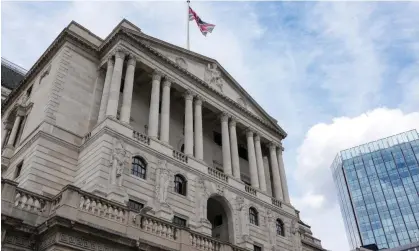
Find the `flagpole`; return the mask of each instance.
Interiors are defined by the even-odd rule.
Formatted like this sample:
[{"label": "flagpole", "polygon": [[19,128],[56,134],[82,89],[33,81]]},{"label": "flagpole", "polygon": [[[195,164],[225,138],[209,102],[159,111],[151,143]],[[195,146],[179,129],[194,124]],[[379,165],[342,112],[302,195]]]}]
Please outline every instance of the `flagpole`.
[{"label": "flagpole", "polygon": [[189,22],[190,24],[189,17],[189,6],[190,0],[187,0],[187,50],[190,50],[189,35]]}]

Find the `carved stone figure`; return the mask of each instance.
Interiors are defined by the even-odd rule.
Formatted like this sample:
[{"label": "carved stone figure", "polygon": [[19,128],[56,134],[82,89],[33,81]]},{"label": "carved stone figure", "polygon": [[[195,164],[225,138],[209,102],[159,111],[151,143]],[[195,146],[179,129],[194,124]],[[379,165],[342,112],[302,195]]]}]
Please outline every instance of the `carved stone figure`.
[{"label": "carved stone figure", "polygon": [[176,62],[181,68],[186,69],[187,69],[187,64],[186,62],[183,58],[179,57],[177,58],[176,58],[175,62],[176,60]]},{"label": "carved stone figure", "polygon": [[196,181],[197,201],[198,215],[199,219],[206,219],[207,215],[206,214],[207,206],[207,202],[209,195],[209,193],[207,187],[203,178],[197,177]]},{"label": "carved stone figure", "polygon": [[301,244],[299,228],[296,220],[294,218],[291,223],[291,230],[292,238],[294,249],[296,251],[300,251],[302,250],[302,246]]},{"label": "carved stone figure", "polygon": [[211,85],[215,85],[219,88],[221,92],[223,92],[223,88],[224,80],[222,79],[220,71],[217,69],[217,65],[214,63],[212,64],[208,64],[207,68],[206,69],[204,79],[207,83]]},{"label": "carved stone figure", "polygon": [[156,194],[156,198],[158,202],[163,204],[167,204],[167,199],[168,191],[170,183],[171,178],[170,180],[171,175],[170,171],[167,167],[167,161],[163,160],[159,160],[158,163],[158,167],[156,173],[156,177],[157,183],[155,192]]},{"label": "carved stone figure", "polygon": [[117,140],[114,144],[114,146],[112,152],[111,173],[110,177],[110,181],[111,185],[116,186],[122,186],[123,175],[123,171],[127,163],[128,153],[123,144],[121,140]]}]

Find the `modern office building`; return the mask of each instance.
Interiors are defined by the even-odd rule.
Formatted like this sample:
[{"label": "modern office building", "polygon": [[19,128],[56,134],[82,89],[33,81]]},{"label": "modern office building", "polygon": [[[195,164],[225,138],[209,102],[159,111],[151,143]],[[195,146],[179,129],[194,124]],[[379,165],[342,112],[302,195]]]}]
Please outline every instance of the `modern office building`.
[{"label": "modern office building", "polygon": [[413,130],[341,151],[336,157],[331,167],[335,184],[337,189],[341,211],[346,229],[347,238],[352,249],[370,244],[376,244],[379,249],[396,247],[408,244],[419,240],[419,136],[417,130]]},{"label": "modern office building", "polygon": [[2,250],[54,250],[58,251],[77,250],[104,251],[128,250],[235,251],[255,250],[322,251],[321,241],[313,237],[309,226],[300,220],[298,211],[291,205],[282,156],[282,141],[288,134],[266,113],[217,61],[147,35],[127,20],[123,20],[106,38],[102,39],[73,21],[66,27],[31,68],[20,83],[4,100],[2,110],[2,221]]},{"label": "modern office building", "polygon": [[19,66],[11,62],[4,58],[1,58],[1,101],[3,102],[13,89],[15,89],[23,79],[27,71]]}]

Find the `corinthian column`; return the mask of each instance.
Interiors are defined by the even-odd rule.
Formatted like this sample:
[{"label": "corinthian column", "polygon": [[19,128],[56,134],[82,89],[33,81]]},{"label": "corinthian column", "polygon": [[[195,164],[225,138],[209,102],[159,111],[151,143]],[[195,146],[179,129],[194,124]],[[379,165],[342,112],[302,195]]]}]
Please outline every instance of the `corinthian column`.
[{"label": "corinthian column", "polygon": [[119,97],[121,82],[122,72],[123,68],[123,64],[125,56],[125,52],[121,50],[117,50],[115,54],[115,65],[113,71],[110,89],[107,107],[107,110],[106,115],[109,116],[116,117],[117,113]]},{"label": "corinthian column", "polygon": [[230,144],[228,122],[229,116],[225,113],[224,112],[221,116],[221,120],[222,138],[222,145],[223,163],[223,167],[224,173],[228,175],[232,175],[231,165]]},{"label": "corinthian column", "polygon": [[123,97],[123,101],[121,109],[121,122],[129,124],[130,120],[131,109],[134,79],[134,75],[136,63],[136,59],[133,55],[129,55],[129,59],[127,63],[126,75],[124,84]]},{"label": "corinthian column", "polygon": [[269,146],[270,154],[271,172],[272,170],[273,184],[274,194],[276,199],[283,200],[283,197],[282,188],[280,175],[278,167],[278,160],[276,154],[276,145],[272,143]]},{"label": "corinthian column", "polygon": [[169,134],[170,114],[170,92],[171,84],[172,80],[171,80],[167,77],[166,76],[163,82],[162,98],[161,119],[161,123],[160,140],[166,143],[169,143]]},{"label": "corinthian column", "polygon": [[160,83],[162,74],[158,71],[154,71],[153,73],[152,80],[152,86],[150,104],[149,118],[148,129],[148,133],[150,137],[152,137],[157,138],[158,132],[158,126],[159,122],[158,120],[159,110],[160,88]]},{"label": "corinthian column", "polygon": [[230,138],[231,156],[233,173],[234,177],[240,180],[240,169],[238,151],[238,147],[236,129],[236,120],[233,118],[232,118],[229,125]]},{"label": "corinthian column", "polygon": [[104,119],[106,112],[108,101],[110,88],[111,82],[114,66],[114,62],[112,58],[112,56],[111,55],[108,59],[107,64],[107,68],[105,80],[102,95],[99,113],[98,120],[98,122],[102,121]]},{"label": "corinthian column", "polygon": [[255,153],[254,141],[253,136],[253,132],[247,128],[246,133],[247,139],[248,157],[249,167],[250,171],[251,185],[256,188],[259,188],[259,182],[258,178],[257,165]]},{"label": "corinthian column", "polygon": [[203,134],[202,129],[203,131],[202,124],[202,97],[198,96],[197,96],[195,100],[195,107],[194,111],[195,117],[194,116],[195,132],[194,138],[195,140],[195,157],[199,160],[203,160]]},{"label": "corinthian column", "polygon": [[193,95],[190,91],[186,92],[184,96],[185,98],[185,144],[184,148],[185,154],[189,155],[193,155],[193,109],[192,105],[193,101]]},{"label": "corinthian column", "polygon": [[256,157],[258,170],[258,176],[259,180],[260,188],[262,191],[266,192],[267,189],[266,186],[265,174],[263,160],[261,148],[260,137],[259,135],[255,135],[254,140],[256,153]]},{"label": "corinthian column", "polygon": [[290,201],[287,183],[284,165],[282,154],[282,153],[284,149],[282,146],[278,146],[276,150],[277,150],[277,154],[278,164],[282,189],[284,200],[286,203],[290,203]]}]

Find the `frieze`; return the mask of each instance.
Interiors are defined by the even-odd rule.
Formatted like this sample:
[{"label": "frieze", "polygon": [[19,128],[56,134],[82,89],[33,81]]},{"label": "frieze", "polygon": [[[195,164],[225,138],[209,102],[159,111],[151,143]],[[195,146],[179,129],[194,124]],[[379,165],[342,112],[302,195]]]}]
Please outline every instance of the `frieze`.
[{"label": "frieze", "polygon": [[99,251],[118,251],[118,249],[109,245],[102,243],[97,242],[90,240],[86,240],[88,239],[78,236],[73,236],[69,234],[64,233],[60,233],[58,240],[59,243],[62,243],[79,248],[90,250]]},{"label": "frieze", "polygon": [[24,236],[20,234],[13,235],[13,234],[8,235],[7,232],[4,241],[5,243],[9,244],[26,248],[30,249],[34,246],[35,242],[33,238],[31,238],[28,236]]}]

